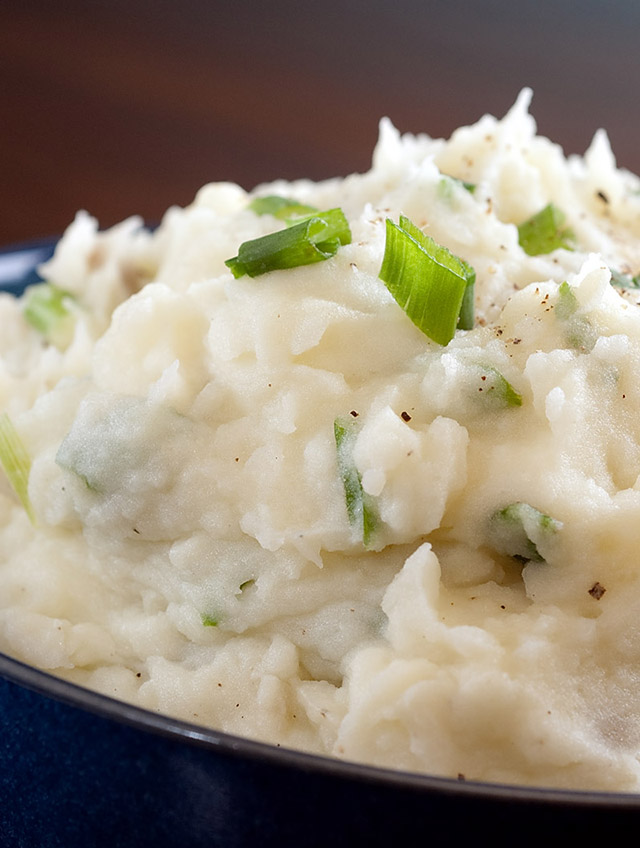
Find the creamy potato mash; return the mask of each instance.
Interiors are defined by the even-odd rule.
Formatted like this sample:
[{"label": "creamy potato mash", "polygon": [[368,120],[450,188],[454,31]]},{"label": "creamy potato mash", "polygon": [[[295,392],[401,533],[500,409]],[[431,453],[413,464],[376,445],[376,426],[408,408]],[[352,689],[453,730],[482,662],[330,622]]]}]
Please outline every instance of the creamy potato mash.
[{"label": "creamy potato mash", "polygon": [[[153,234],[133,218],[103,233],[86,213],[79,213],[41,273],[60,307],[34,317],[39,292],[0,297],[0,410],[29,457],[28,495],[18,496],[10,469],[0,475],[0,650],[57,675],[158,712],[278,744],[370,763],[471,780],[630,791],[640,790],[640,338],[640,180],[616,166],[605,133],[598,132],[584,157],[569,157],[535,130],[526,90],[502,121],[489,116],[443,140],[402,135],[385,119],[370,172],[324,182],[271,183],[249,194],[232,184],[205,185],[189,208],[171,208]],[[417,326],[380,278],[388,224],[402,216],[476,271],[474,324],[441,346]],[[251,204],[271,195],[321,210],[342,209],[351,234],[322,262],[235,278],[226,263],[250,240],[286,229],[286,221]],[[538,231],[546,209],[554,229],[546,243]]]}]

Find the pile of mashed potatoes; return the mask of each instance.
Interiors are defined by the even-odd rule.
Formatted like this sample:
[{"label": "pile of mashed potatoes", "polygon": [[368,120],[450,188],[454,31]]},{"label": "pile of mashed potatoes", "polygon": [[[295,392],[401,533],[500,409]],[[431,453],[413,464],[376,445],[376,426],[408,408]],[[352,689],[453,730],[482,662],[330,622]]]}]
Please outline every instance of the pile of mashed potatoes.
[{"label": "pile of mashed potatoes", "polygon": [[[207,184],[188,208],[171,208],[152,234],[135,217],[103,233],[85,212],[78,215],[40,274],[67,293],[67,338],[52,343],[25,318],[25,299],[0,294],[0,413],[7,413],[32,460],[28,486],[34,522],[0,471],[0,650],[59,676],[154,711],[280,745],[376,764],[463,779],[613,790],[640,791],[640,294],[632,277],[640,271],[640,179],[617,168],[605,134],[599,131],[584,157],[570,157],[537,133],[525,90],[502,121],[489,116],[443,140],[401,135],[384,120],[370,172],[323,182],[271,183],[249,194],[232,184]],[[476,269],[475,324],[441,347],[414,325],[378,276],[385,247],[385,221],[402,215]],[[243,242],[284,228],[282,220],[249,208],[253,197],[280,195],[323,210],[341,207],[353,237],[325,262],[235,280],[226,264]],[[334,429],[334,421],[352,421],[348,455],[378,522],[368,543],[348,512]],[[573,233],[570,247],[531,256],[520,247],[518,226],[552,202]]]}]

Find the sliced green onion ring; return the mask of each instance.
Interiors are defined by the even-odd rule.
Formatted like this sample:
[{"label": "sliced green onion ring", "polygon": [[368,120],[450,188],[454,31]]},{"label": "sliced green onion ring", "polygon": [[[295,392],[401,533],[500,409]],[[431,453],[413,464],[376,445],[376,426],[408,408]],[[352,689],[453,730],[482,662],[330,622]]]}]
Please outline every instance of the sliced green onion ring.
[{"label": "sliced green onion ring", "polygon": [[208,627],[217,627],[219,623],[218,619],[214,616],[208,613],[204,613],[201,615],[201,619],[203,626]]},{"label": "sliced green onion ring", "polygon": [[438,186],[438,193],[446,200],[450,200],[454,189],[457,187],[463,188],[472,195],[475,192],[477,185],[475,184],[447,174],[443,174]]},{"label": "sliced green onion ring", "polygon": [[315,214],[290,227],[241,244],[237,256],[227,260],[225,264],[230,268],[236,279],[246,274],[255,277],[271,271],[293,268],[325,260],[335,255],[339,247],[351,243],[351,232],[345,216],[341,209],[338,208]]},{"label": "sliced green onion ring", "polygon": [[512,385],[503,375],[499,370],[492,366],[484,366],[482,369],[482,377],[484,384],[482,387],[486,397],[494,398],[501,406],[514,407],[518,407],[522,406],[522,395],[518,393]]},{"label": "sliced green onion ring", "polygon": [[399,225],[387,218],[385,250],[379,277],[384,281],[392,295],[414,324],[433,341],[445,345],[453,338],[456,328],[472,329],[474,319],[474,294],[475,272],[468,264],[451,253],[446,247],[439,245],[417,227],[405,216],[400,216]]},{"label": "sliced green onion ring", "polygon": [[297,217],[310,215],[318,211],[316,207],[303,204],[293,199],[276,195],[269,195],[265,196],[257,197],[250,203],[249,208],[258,215],[264,215],[269,214],[281,220],[287,220]]},{"label": "sliced green onion ring", "polygon": [[518,226],[518,241],[524,252],[531,256],[547,254],[559,248],[563,248],[567,250],[573,250],[574,235],[570,228],[564,226],[565,216],[563,212],[551,202],[541,210]]},{"label": "sliced green onion ring", "polygon": [[28,493],[28,483],[31,466],[31,460],[25,447],[7,413],[3,413],[0,417],[0,462],[10,484],[23,506],[31,522],[35,525],[35,514]]},{"label": "sliced green onion ring", "polygon": [[558,299],[556,304],[555,315],[560,320],[567,320],[579,309],[579,303],[576,295],[568,281],[563,281],[558,288]]},{"label": "sliced green onion ring", "polygon": [[633,276],[621,272],[612,268],[610,269],[611,275],[611,285],[617,288],[634,289],[640,288],[640,274]]},{"label": "sliced green onion ring", "polygon": [[338,469],[344,488],[347,512],[351,526],[360,530],[363,543],[366,548],[370,548],[378,523],[378,515],[374,499],[363,490],[361,478],[353,459],[353,450],[357,434],[357,424],[354,420],[346,418],[336,418],[334,422],[334,434],[337,452]]},{"label": "sliced green onion ring", "polygon": [[35,329],[50,343],[63,350],[68,346],[72,339],[75,322],[74,316],[68,307],[69,302],[75,301],[73,295],[51,283],[39,283],[29,288],[25,295],[23,313],[25,320]]},{"label": "sliced green onion ring", "polygon": [[538,545],[559,531],[562,527],[562,523],[525,502],[516,502],[496,511],[492,516],[490,524],[490,540],[494,548],[500,553],[508,555],[522,561],[545,562],[544,558],[538,550]]}]

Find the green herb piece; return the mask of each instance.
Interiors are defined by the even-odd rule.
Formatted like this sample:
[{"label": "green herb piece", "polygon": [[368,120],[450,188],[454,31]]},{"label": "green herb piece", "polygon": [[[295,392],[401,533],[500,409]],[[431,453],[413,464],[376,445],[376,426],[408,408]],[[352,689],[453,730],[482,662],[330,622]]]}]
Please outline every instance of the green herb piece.
[{"label": "green herb piece", "polygon": [[580,305],[575,292],[568,282],[564,281],[558,288],[558,297],[555,308],[555,314],[558,319],[567,323],[565,334],[566,345],[581,352],[589,352],[596,343],[598,335],[588,318],[584,315],[576,315]]},{"label": "green herb piece", "polygon": [[201,616],[201,620],[204,627],[216,627],[219,623],[217,618],[204,612]]},{"label": "green herb piece", "polygon": [[363,490],[361,478],[353,459],[353,450],[357,435],[357,422],[346,418],[339,418],[334,421],[334,435],[336,444],[338,468],[344,488],[347,511],[350,524],[354,527],[360,529],[363,543],[365,547],[369,548],[378,523],[378,517],[374,499]]},{"label": "green herb piece", "polygon": [[547,254],[559,248],[563,248],[567,250],[573,250],[574,233],[569,228],[564,226],[565,214],[553,204],[551,202],[541,210],[518,226],[518,240],[520,245],[527,254],[533,256]]},{"label": "green herb piece", "polygon": [[491,366],[483,367],[481,378],[483,384],[479,387],[482,391],[485,398],[495,399],[501,406],[514,407],[518,407],[522,406],[522,397],[498,370]]},{"label": "green herb piece", "polygon": [[562,320],[567,320],[576,312],[579,306],[578,300],[573,289],[567,281],[563,281],[558,288],[558,299],[556,304],[555,313],[556,317]]},{"label": "green herb piece", "polygon": [[538,510],[529,504],[521,502],[516,502],[496,511],[491,517],[490,528],[490,540],[494,548],[500,553],[511,556],[521,561],[543,562],[544,560],[538,549],[538,545],[560,530],[562,523]]},{"label": "green herb piece", "polygon": [[55,461],[57,465],[77,476],[85,485],[88,490],[99,494],[103,493],[104,486],[100,468],[96,469],[95,462],[96,455],[95,446],[74,442],[69,433],[62,442],[56,454]]},{"label": "green herb piece", "polygon": [[325,260],[335,255],[339,247],[351,243],[351,234],[348,223],[341,209],[337,208],[324,212],[320,212],[286,229],[241,244],[237,256],[227,260],[225,264],[230,268],[236,279],[246,274],[253,277],[275,270],[288,269]]},{"label": "green herb piece", "polygon": [[74,301],[74,297],[69,293],[50,283],[41,283],[28,288],[25,298],[23,313],[25,320],[41,334],[46,340],[62,351],[67,348],[72,339],[75,322],[73,314],[69,309],[69,303]]},{"label": "green herb piece", "polygon": [[430,338],[440,344],[445,345],[453,338],[456,328],[469,329],[473,328],[475,271],[465,262],[425,234],[405,216],[400,216],[399,225],[387,218],[385,250],[379,275],[397,302],[416,326]]},{"label": "green herb piece", "polygon": [[455,187],[459,187],[463,188],[471,194],[474,194],[477,186],[473,183],[462,180],[459,178],[448,175],[443,175],[438,185],[438,194],[444,199],[450,201],[453,195],[453,191]]},{"label": "green herb piece", "polygon": [[3,413],[0,417],[0,462],[8,480],[23,506],[31,522],[35,526],[35,514],[28,493],[28,483],[31,466],[31,461],[26,449],[7,413]]},{"label": "green herb piece", "polygon": [[267,196],[257,197],[250,203],[249,208],[257,214],[262,215],[269,214],[281,220],[286,220],[301,216],[305,216],[310,215],[318,211],[315,207],[304,204],[292,199],[276,195],[269,195]]},{"label": "green herb piece", "polygon": [[633,276],[623,273],[614,269],[610,269],[611,273],[611,285],[617,288],[634,289],[640,288],[640,274]]},{"label": "green herb piece", "polygon": [[249,579],[241,583],[239,587],[239,591],[242,592],[246,589],[255,584],[255,579]]}]

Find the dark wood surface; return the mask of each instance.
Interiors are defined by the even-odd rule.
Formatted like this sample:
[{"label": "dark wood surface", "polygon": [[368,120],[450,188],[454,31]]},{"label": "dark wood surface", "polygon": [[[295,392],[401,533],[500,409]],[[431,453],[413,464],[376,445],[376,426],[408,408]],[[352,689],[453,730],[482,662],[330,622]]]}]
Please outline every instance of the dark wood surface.
[{"label": "dark wood surface", "polygon": [[540,131],[562,144],[567,152],[583,152],[597,127],[607,127],[620,164],[640,172],[640,112],[638,108],[640,4],[622,0],[567,2],[433,0],[282,2],[195,0],[20,0],[4,0],[0,7],[0,79],[2,180],[0,192],[0,242],[5,243],[61,232],[78,208],[87,208],[105,227],[134,212],[156,221],[168,205],[188,203],[201,183],[229,179],[248,187],[276,177],[327,177],[368,168],[380,116],[389,115],[400,129],[442,136],[488,112],[503,114],[524,84],[535,88],[533,108]]}]

